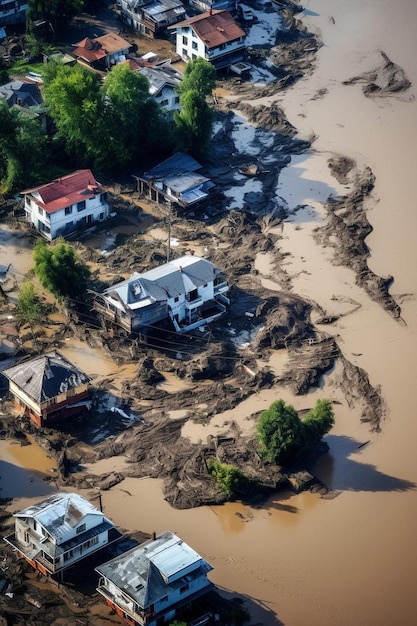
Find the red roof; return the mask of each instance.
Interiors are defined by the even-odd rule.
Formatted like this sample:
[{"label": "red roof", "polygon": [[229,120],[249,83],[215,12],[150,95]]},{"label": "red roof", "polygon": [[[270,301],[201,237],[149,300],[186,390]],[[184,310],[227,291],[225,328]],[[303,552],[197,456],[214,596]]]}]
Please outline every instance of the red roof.
[{"label": "red roof", "polygon": [[86,38],[74,45],[77,46],[74,52],[74,54],[90,63],[97,61],[105,57],[109,54],[123,51],[130,49],[130,43],[115,33],[110,33],[94,39]]},{"label": "red roof", "polygon": [[21,194],[30,194],[32,200],[49,214],[92,197],[107,190],[101,184],[96,181],[90,169],[78,170],[68,175],[55,180],[42,186],[24,190]]},{"label": "red roof", "polygon": [[212,10],[180,22],[169,28],[173,29],[185,26],[191,26],[192,28],[209,49],[217,47],[223,44],[231,42],[246,36],[245,32],[236,22],[230,13],[225,10]]}]

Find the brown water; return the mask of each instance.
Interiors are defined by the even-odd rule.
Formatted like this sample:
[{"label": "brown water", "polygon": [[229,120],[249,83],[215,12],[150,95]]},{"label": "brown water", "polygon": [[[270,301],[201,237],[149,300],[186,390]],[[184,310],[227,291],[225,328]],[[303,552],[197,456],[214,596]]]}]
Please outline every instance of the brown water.
[{"label": "brown water", "polygon": [[[258,623],[292,626],[407,626],[415,623],[416,556],[417,470],[415,443],[417,439],[414,388],[417,369],[416,242],[417,223],[412,184],[417,156],[417,102],[406,95],[374,101],[363,97],[360,85],[345,87],[340,82],[379,65],[381,48],[406,71],[413,84],[409,94],[416,96],[417,74],[417,3],[413,0],[307,0],[304,21],[309,27],[321,30],[325,45],[319,50],[317,70],[284,95],[275,96],[303,137],[318,136],[314,146],[319,154],[303,159],[303,174],[288,169],[277,192],[295,204],[302,194],[314,212],[289,221],[284,228],[284,248],[292,252],[291,269],[296,291],[346,315],[328,331],[338,335],[339,344],[349,359],[368,370],[372,384],[380,386],[388,407],[381,434],[372,434],[345,402],[336,406],[336,425],[328,439],[331,452],[320,460],[317,473],[341,495],[329,501],[312,494],[274,497],[261,509],[251,509],[240,504],[177,512],[162,499],[160,481],[129,479],[103,495],[104,512],[124,529],[151,531],[175,530],[214,565],[212,579],[224,589],[248,596],[248,604]],[[368,215],[374,229],[368,241],[372,254],[370,265],[379,275],[394,274],[393,294],[401,300],[406,326],[394,321],[355,286],[351,271],[332,267],[328,253],[313,246],[310,223],[321,218],[320,193],[334,183],[324,174],[323,159],[334,152],[346,154],[374,170],[377,180]],[[229,419],[239,419],[250,428],[249,411],[262,409],[274,396],[293,401],[297,409],[312,404],[321,391],[294,400],[286,390],[277,389],[253,398],[230,415],[217,416],[214,428],[227,430]],[[258,268],[275,289],[270,258],[258,258]],[[332,379],[336,372],[325,378],[322,395],[337,398]],[[99,371],[99,362],[93,362],[90,370],[105,376],[113,370]],[[329,90],[322,99],[311,99],[320,88]],[[204,439],[205,433],[195,430],[186,436]],[[75,361],[83,366],[85,354],[81,348]],[[280,368],[284,360],[280,354],[275,365]],[[307,178],[312,184],[299,183]]]}]

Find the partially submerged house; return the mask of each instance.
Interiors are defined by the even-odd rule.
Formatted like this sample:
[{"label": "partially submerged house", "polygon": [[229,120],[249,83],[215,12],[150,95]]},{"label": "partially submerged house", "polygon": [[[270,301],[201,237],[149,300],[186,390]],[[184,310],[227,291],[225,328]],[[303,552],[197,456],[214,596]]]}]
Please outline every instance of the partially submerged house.
[{"label": "partially submerged house", "polygon": [[97,567],[96,570],[100,576],[98,591],[105,599],[107,604],[130,623],[142,626],[154,626],[172,621],[181,615],[181,611],[211,590],[213,585],[206,575],[213,569],[211,565],[188,545],[172,532],[165,532],[160,535],[121,555]]},{"label": "partially submerged house", "polygon": [[107,203],[107,190],[94,177],[90,169],[76,171],[46,184],[28,189],[21,192],[25,199],[25,210],[26,218],[44,237],[50,241],[60,236],[65,237],[80,228],[84,228],[98,222],[104,221],[109,215],[109,207]]},{"label": "partially submerged house", "polygon": [[181,0],[120,0],[120,13],[122,20],[143,36],[153,38],[160,34],[170,26],[184,19],[186,16],[185,8]]},{"label": "partially submerged house", "polygon": [[97,69],[109,69],[116,64],[125,61],[131,47],[131,44],[115,33],[112,32],[93,39],[87,37],[74,45],[73,55],[81,61]]},{"label": "partially submerged house", "polygon": [[16,408],[21,412],[26,414],[38,427],[47,426],[57,421],[72,418],[91,408],[91,402],[89,388],[91,380],[86,374],[57,351],[53,351],[41,356],[36,357],[3,370],[3,374],[9,381],[9,391],[13,395]]},{"label": "partially submerged house", "polygon": [[178,333],[185,333],[219,318],[226,313],[226,306],[231,303],[226,296],[229,286],[226,277],[214,264],[207,260],[193,255],[186,255],[141,274],[135,273],[128,279],[110,287],[101,294],[96,294],[94,308],[103,318],[125,329],[130,333],[145,333],[148,327],[165,320],[170,320]]},{"label": "partially submerged house", "polygon": [[147,195],[153,201],[157,203],[168,203],[184,209],[188,209],[209,199],[209,194],[215,185],[198,171],[203,168],[195,159],[184,153],[177,153],[140,176],[135,175],[137,190],[140,194]]},{"label": "partially submerged house", "polygon": [[58,493],[45,500],[30,506],[15,514],[15,527],[13,533],[3,538],[11,546],[37,570],[44,575],[63,575],[64,571],[73,566],[77,566],[83,560],[121,538],[121,534],[99,509],[76,493]]},{"label": "partially submerged house", "polygon": [[228,10],[211,10],[202,14],[194,16],[178,23],[169,29],[175,30],[176,40],[176,51],[183,60],[188,61],[198,57],[202,57],[211,63],[217,70],[229,67],[233,63],[243,60],[245,51],[245,41],[246,33],[237,23]]}]

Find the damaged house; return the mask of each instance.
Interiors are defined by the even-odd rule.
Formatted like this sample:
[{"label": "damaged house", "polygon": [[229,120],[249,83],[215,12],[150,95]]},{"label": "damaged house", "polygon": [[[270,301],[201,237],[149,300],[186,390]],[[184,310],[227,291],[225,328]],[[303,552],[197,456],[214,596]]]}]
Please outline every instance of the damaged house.
[{"label": "damaged house", "polygon": [[6,369],[2,373],[9,381],[9,391],[13,395],[16,408],[22,413],[26,414],[38,427],[47,426],[57,421],[75,417],[89,409],[91,405],[89,386],[91,380],[83,371],[73,364],[58,351],[53,351],[41,356],[36,357]]},{"label": "damaged house", "polygon": [[123,328],[130,333],[146,333],[147,327],[169,319],[178,333],[184,333],[211,322],[223,316],[230,301],[226,296],[229,286],[225,275],[211,262],[193,255],[186,255],[141,274],[135,273],[128,279],[109,287],[101,294],[96,294],[94,308],[102,318]]},{"label": "damaged house", "polygon": [[185,153],[176,153],[152,169],[139,176],[135,175],[137,191],[142,195],[147,195],[151,201],[158,203],[166,203],[184,209],[191,208],[208,200],[214,185],[210,180],[199,172],[203,167],[194,159]]},{"label": "damaged house", "polygon": [[100,510],[76,493],[57,493],[47,499],[14,514],[15,522],[14,532],[4,538],[5,542],[18,552],[20,557],[24,558],[32,567],[46,576],[60,575],[62,581],[64,571],[71,567],[78,566],[81,561],[114,542],[120,539],[122,535]]},{"label": "damaged house", "polygon": [[183,3],[179,0],[120,0],[119,9],[122,20],[143,36],[149,38],[153,38],[161,34],[170,26],[182,20],[186,17],[186,12]]},{"label": "damaged house", "polygon": [[98,591],[105,599],[107,604],[131,624],[142,626],[156,626],[160,624],[168,624],[181,615],[182,610],[189,607],[198,599],[212,589],[213,585],[206,575],[214,568],[210,564],[175,534],[168,531],[99,566],[96,570],[100,576]]}]

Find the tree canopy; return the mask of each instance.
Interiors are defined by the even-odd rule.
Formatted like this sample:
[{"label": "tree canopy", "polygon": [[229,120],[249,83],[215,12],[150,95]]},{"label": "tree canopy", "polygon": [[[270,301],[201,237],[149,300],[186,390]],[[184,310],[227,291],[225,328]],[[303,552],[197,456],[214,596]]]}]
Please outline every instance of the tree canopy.
[{"label": "tree canopy", "polygon": [[53,246],[49,246],[45,241],[40,239],[35,246],[34,252],[35,272],[42,286],[48,290],[59,299],[67,297],[82,300],[87,286],[90,273],[88,268],[77,256],[75,251],[72,246],[60,239],[57,244]]},{"label": "tree canopy", "polygon": [[183,94],[189,91],[194,91],[203,98],[211,94],[216,85],[216,71],[212,64],[201,57],[197,57],[188,63],[187,62],[183,78],[177,89],[178,94]]},{"label": "tree canopy", "polygon": [[22,113],[15,107],[9,108],[4,100],[0,100],[0,193],[4,193],[18,190],[31,184],[37,180],[42,170],[45,157],[45,138],[42,134],[37,120]]},{"label": "tree canopy", "polygon": [[68,25],[69,20],[80,12],[84,4],[84,0],[28,0],[27,21],[29,31],[33,33],[34,21],[40,19],[45,20],[52,29],[54,33],[58,32]]},{"label": "tree canopy", "polygon": [[309,412],[303,421],[300,420],[296,411],[291,405],[287,405],[280,400],[275,402],[265,411],[261,415],[258,423],[257,432],[260,443],[259,455],[267,462],[285,465],[294,461],[302,454],[307,454],[316,448],[322,438],[332,427],[334,423],[334,415],[330,400],[318,400],[315,407]]}]

